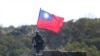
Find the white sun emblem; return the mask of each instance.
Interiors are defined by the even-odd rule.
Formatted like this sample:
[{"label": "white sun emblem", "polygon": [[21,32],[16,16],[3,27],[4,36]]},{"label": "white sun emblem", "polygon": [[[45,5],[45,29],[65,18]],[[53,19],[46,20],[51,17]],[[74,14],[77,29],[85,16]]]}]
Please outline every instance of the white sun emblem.
[{"label": "white sun emblem", "polygon": [[46,19],[50,18],[49,17],[48,13],[44,13],[44,18]]}]

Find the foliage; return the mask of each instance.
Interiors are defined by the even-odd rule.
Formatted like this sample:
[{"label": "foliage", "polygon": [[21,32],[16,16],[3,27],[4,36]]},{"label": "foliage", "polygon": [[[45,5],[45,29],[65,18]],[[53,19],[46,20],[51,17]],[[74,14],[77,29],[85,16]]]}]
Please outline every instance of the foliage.
[{"label": "foliage", "polygon": [[[63,49],[67,51],[83,51],[87,52],[87,55],[90,56],[99,56],[100,54],[100,19],[98,18],[93,19],[87,18],[80,18],[79,20],[75,21],[71,20],[67,22],[64,22],[64,26],[62,27],[61,32],[57,34],[47,30],[43,29],[38,29],[40,32],[44,40],[45,40],[46,48],[51,50],[52,49]],[[34,33],[36,29],[35,25],[22,25],[24,26],[20,26],[16,28],[12,26],[6,27],[7,28],[1,27],[0,28],[0,56],[26,56],[24,55],[28,56],[28,54],[32,53],[31,52],[32,44],[32,38],[35,34]]]}]

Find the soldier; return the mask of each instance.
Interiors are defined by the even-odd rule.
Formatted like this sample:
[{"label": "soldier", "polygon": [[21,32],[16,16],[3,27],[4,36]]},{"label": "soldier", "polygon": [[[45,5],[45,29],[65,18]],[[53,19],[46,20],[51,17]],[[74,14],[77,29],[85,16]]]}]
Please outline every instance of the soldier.
[{"label": "soldier", "polygon": [[35,42],[34,45],[34,49],[35,49],[37,54],[39,54],[41,50],[42,51],[44,48],[44,41],[39,33],[39,32],[36,31],[36,34],[34,38],[33,36],[32,43]]}]

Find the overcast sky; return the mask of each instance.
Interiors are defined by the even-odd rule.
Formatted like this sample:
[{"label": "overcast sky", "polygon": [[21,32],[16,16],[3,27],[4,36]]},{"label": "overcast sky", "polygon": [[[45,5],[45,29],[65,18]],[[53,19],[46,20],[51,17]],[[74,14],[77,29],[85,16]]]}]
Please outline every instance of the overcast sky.
[{"label": "overcast sky", "polygon": [[100,4],[99,0],[0,0],[0,25],[6,27],[10,26],[11,25],[15,26],[15,27],[23,25],[33,25],[37,23],[37,21],[39,13],[40,8],[41,8],[46,11],[56,15],[59,16],[64,17],[64,21],[68,21],[72,19],[76,20],[82,17],[86,17],[95,18],[95,17],[100,18]]}]

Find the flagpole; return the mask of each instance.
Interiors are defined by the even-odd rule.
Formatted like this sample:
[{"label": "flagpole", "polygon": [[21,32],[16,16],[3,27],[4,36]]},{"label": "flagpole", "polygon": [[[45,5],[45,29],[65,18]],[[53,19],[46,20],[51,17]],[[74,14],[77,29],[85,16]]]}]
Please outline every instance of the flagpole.
[{"label": "flagpole", "polygon": [[[39,17],[40,15],[41,7],[40,10],[38,14],[40,14],[38,16],[37,25],[38,25]],[[36,26],[36,27],[37,27],[37,26]]]},{"label": "flagpole", "polygon": [[40,9],[40,10],[38,14],[39,14],[38,17],[38,18],[35,30],[38,31],[38,27],[37,27],[39,19],[41,8]]}]

